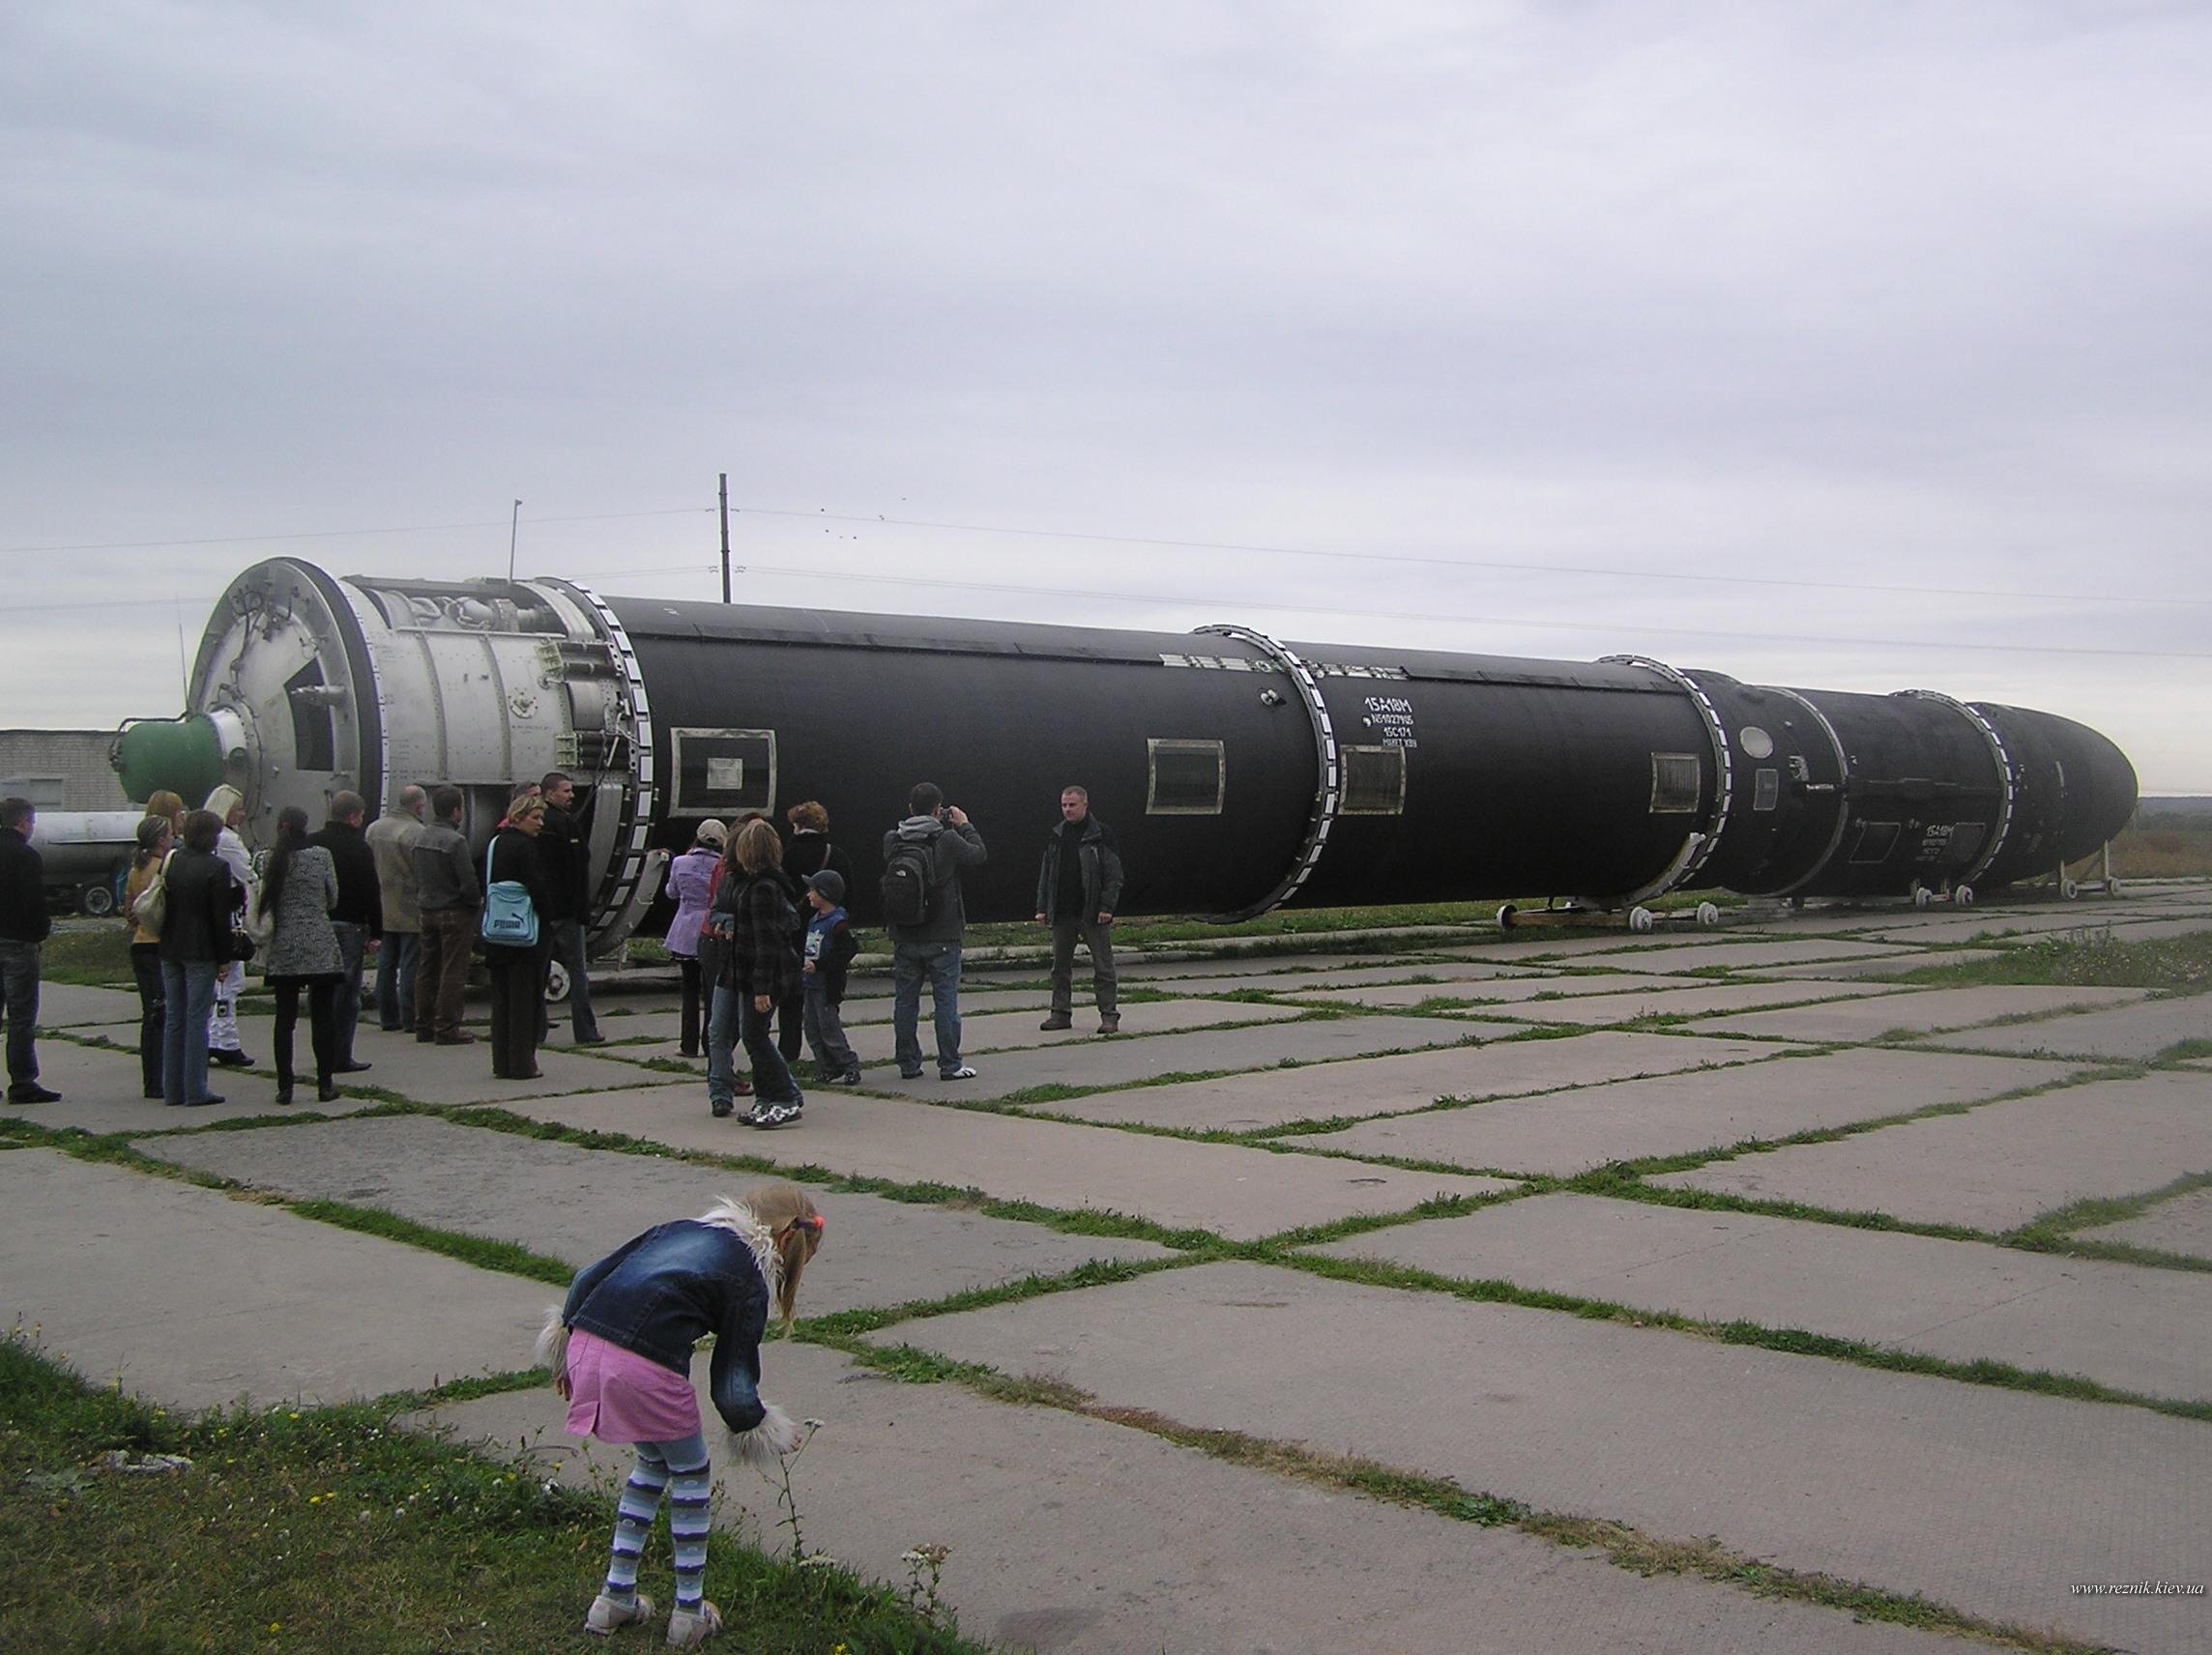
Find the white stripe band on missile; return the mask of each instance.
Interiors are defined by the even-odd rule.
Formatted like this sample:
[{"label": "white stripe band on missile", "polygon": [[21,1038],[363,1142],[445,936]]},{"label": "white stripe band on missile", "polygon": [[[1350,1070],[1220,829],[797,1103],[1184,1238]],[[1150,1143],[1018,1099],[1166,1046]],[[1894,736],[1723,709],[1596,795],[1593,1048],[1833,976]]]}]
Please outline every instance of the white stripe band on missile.
[{"label": "white stripe band on missile", "polygon": [[1690,675],[1661,660],[1635,654],[1602,656],[1603,663],[1629,665],[1658,674],[1684,691],[1703,718],[1716,761],[1717,781],[1715,800],[1702,829],[1693,828],[1671,865],[1654,881],[1618,900],[1636,906],[1663,894],[1693,879],[1717,849],[1733,801],[1732,751],[1723,723],[1709,697]]},{"label": "white stripe band on missile", "polygon": [[594,590],[575,581],[557,583],[577,595],[597,616],[612,659],[619,669],[628,711],[631,783],[618,837],[627,835],[623,864],[613,891],[612,915],[595,934],[626,937],[650,907],[657,892],[644,877],[656,798],[653,720],[648,693],[634,647],[615,613]]},{"label": "white stripe band on missile", "polygon": [[1263,900],[1228,917],[1238,922],[1267,912],[1295,895],[1318,864],[1341,806],[1341,758],[1330,716],[1312,669],[1286,646],[1269,635],[1232,623],[1199,626],[1196,631],[1243,641],[1268,653],[1297,689],[1311,722],[1317,753],[1317,791],[1306,833],[1289,875]]},{"label": "white stripe band on missile", "polygon": [[1851,815],[1848,791],[1851,764],[1848,754],[1832,723],[1820,710],[1807,698],[1790,689],[1773,687],[1770,692],[1787,698],[1805,710],[1825,735],[1833,750],[1837,767],[1835,822],[1826,847],[1799,879],[1770,894],[1777,897],[1789,896],[1817,878],[1827,868],[1840,848]]},{"label": "white stripe band on missile", "polygon": [[2003,847],[2014,820],[2017,792],[2017,772],[2014,761],[1994,726],[1976,709],[1940,692],[1919,689],[1910,689],[1894,692],[1898,697],[1923,700],[1946,707],[1963,715],[1983,738],[1994,760],[2001,792],[1997,819],[1987,838],[1985,852],[1955,882],[1956,886],[1971,886],[1996,858]]}]

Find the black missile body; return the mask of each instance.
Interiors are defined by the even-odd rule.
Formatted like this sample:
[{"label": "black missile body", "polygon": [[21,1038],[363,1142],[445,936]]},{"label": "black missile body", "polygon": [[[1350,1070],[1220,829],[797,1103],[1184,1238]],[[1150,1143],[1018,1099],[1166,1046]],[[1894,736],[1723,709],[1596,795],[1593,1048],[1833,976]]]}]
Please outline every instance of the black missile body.
[{"label": "black missile body", "polygon": [[1122,912],[1251,915],[1284,903],[1339,905],[1559,895],[1626,908],[1677,888],[1803,897],[1862,897],[2004,885],[2091,853],[2126,824],[2137,800],[2125,755],[2095,730],[2049,713],[1910,690],[1885,695],[1755,686],[1634,656],[1585,664],[1276,640],[1235,625],[1174,634],[600,596],[569,582],[338,580],[299,560],[274,559],[238,577],[209,624],[184,721],[128,727],[117,759],[135,797],[190,762],[243,786],[256,826],[347,787],[381,804],[407,782],[462,784],[480,837],[515,781],[568,769],[589,803],[597,944],[619,943],[659,894],[653,851],[687,843],[697,823],[819,799],[861,875],[853,906],[868,920],[880,842],[916,780],[935,780],[978,825],[991,857],[966,880],[971,917],[1008,920],[1033,911],[1037,859],[1063,784],[1082,784],[1118,835],[1130,876]]}]

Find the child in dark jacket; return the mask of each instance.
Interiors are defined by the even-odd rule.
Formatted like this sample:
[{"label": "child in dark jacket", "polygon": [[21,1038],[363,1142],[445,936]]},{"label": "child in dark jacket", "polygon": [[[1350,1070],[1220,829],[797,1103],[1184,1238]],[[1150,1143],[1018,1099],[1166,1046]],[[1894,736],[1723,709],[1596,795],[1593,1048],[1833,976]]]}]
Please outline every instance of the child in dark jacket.
[{"label": "child in dark jacket", "polygon": [[670,1495],[677,1599],[665,1640],[674,1647],[695,1646],[722,1630],[720,1613],[702,1594],[710,1511],[711,1460],[688,1370],[696,1342],[714,1335],[709,1393],[740,1457],[768,1466],[800,1445],[799,1432],[787,1415],[760,1395],[760,1342],[772,1307],[789,1330],[801,1271],[821,1244],[825,1223],[808,1195],[789,1183],[773,1183],[718,1203],[698,1220],[659,1224],[578,1273],[562,1307],[548,1312],[537,1353],[568,1407],[568,1433],[635,1446],[636,1462],[619,1500],[610,1567],[584,1629],[600,1637],[651,1617],[655,1606],[635,1590],[638,1562],[664,1494]]},{"label": "child in dark jacket", "polygon": [[770,823],[758,817],[746,821],[731,839],[702,943],[703,956],[712,938],[723,955],[712,1000],[708,1046],[708,1092],[712,1115],[724,1118],[732,1113],[735,1092],[733,1046],[742,1041],[750,1063],[755,1104],[744,1120],[755,1127],[778,1127],[800,1118],[803,1092],[772,1038],[772,1015],[789,983],[800,978],[798,887],[782,873],[780,841]]},{"label": "child in dark jacket", "polygon": [[843,1030],[840,1013],[851,963],[859,946],[842,902],[846,884],[837,872],[824,868],[807,879],[807,898],[811,913],[803,955],[804,1032],[816,1061],[819,1078],[828,1084],[857,1084],[861,1077],[859,1062]]}]

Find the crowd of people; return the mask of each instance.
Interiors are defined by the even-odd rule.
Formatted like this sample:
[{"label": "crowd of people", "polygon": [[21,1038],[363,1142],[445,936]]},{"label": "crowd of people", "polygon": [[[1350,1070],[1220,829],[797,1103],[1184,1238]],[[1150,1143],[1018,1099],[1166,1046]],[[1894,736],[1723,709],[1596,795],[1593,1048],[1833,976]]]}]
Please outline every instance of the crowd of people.
[{"label": "crowd of people", "polygon": [[[122,897],[139,1005],[143,1095],[182,1108],[219,1104],[212,1070],[250,1067],[236,1010],[253,958],[274,994],[276,1102],[294,1101],[296,1030],[305,1001],[317,1100],[335,1099],[338,1077],[371,1067],[354,1053],[366,985],[382,1029],[444,1046],[477,1042],[464,1024],[468,972],[480,949],[490,980],[491,1071],[502,1079],[539,1079],[537,1052],[551,1031],[546,985],[556,962],[565,970],[575,1044],[602,1044],[585,959],[590,863],[571,777],[557,771],[515,789],[480,859],[464,830],[468,798],[457,786],[404,786],[372,825],[360,794],[337,792],[319,829],[297,805],[279,811],[273,844],[256,859],[240,835],[247,802],[235,787],[218,786],[198,811],[169,791],[149,798]],[[679,1051],[706,1059],[709,1108],[761,1127],[786,1126],[803,1114],[802,1057],[817,1085],[852,1086],[862,1076],[840,1011],[859,940],[846,906],[856,872],[821,803],[806,799],[785,811],[786,834],[763,814],[698,824],[690,848],[666,861],[664,892],[677,906],[664,943],[682,980]],[[912,788],[905,817],[882,836],[880,898],[891,949],[893,1051],[903,1080],[925,1074],[918,1015],[924,982],[932,995],[937,1075],[948,1082],[975,1077],[961,1054],[960,979],[967,918],[961,875],[987,859],[980,831],[934,782]],[[1089,951],[1101,1034],[1120,1031],[1111,928],[1124,878],[1112,832],[1091,810],[1086,789],[1068,786],[1039,865],[1034,919],[1053,936],[1051,1031],[1072,1028],[1074,950]],[[52,1101],[59,1095],[40,1082],[35,1041],[41,947],[50,930],[30,803],[0,800],[0,1009],[6,1023],[10,1102]]]}]

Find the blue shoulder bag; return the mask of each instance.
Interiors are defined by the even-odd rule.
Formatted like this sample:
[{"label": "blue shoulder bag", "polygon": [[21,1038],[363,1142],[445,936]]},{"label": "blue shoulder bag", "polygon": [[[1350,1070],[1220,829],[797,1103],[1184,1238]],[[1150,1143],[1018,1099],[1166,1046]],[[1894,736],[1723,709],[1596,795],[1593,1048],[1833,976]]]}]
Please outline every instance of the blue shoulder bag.
[{"label": "blue shoulder bag", "polygon": [[480,929],[482,940],[489,944],[533,948],[539,939],[539,921],[526,886],[517,881],[491,881],[492,847],[487,846],[485,876],[486,900]]}]

